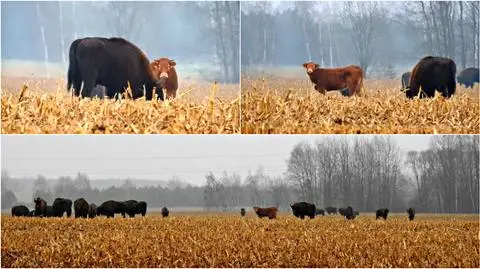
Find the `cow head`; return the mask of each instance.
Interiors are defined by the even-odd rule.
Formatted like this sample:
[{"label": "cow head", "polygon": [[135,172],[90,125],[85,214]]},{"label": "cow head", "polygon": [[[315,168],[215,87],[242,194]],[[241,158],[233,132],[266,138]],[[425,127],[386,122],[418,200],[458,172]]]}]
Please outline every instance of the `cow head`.
[{"label": "cow head", "polygon": [[320,68],[319,64],[317,64],[313,62],[308,62],[303,64],[303,67],[306,68],[308,74],[310,74],[314,72],[316,70]]},{"label": "cow head", "polygon": [[167,80],[169,76],[170,70],[174,68],[176,64],[176,62],[167,58],[161,58],[157,60],[156,60],[151,64],[153,73],[154,73],[155,77],[159,80],[164,84],[166,80]]}]

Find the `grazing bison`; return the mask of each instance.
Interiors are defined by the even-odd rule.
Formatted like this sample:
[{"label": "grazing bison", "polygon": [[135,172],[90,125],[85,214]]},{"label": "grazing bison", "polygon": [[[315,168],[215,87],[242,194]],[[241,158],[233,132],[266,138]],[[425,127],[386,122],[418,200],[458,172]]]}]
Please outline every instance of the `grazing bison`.
[{"label": "grazing bison", "polygon": [[126,211],[125,213],[129,215],[131,217],[135,217],[135,214],[140,214],[143,216],[145,216],[147,209],[147,203],[143,201],[137,202],[139,201],[133,200],[129,200],[124,202],[126,206]]},{"label": "grazing bison", "polygon": [[348,220],[353,220],[356,216],[355,212],[351,206],[349,206],[345,208],[341,208],[337,211]]},{"label": "grazing bison", "polygon": [[465,87],[472,87],[473,89],[474,84],[479,82],[479,70],[480,69],[471,67],[472,68],[467,68],[461,71],[459,75],[457,76],[457,80],[459,84],[465,85]]},{"label": "grazing bison", "polygon": [[315,85],[314,89],[325,95],[325,91],[329,91],[340,90],[344,96],[351,96],[355,94],[360,94],[363,81],[363,72],[360,67],[352,65],[344,67],[330,69],[320,68],[319,64],[312,62],[308,62],[303,64],[311,81]]},{"label": "grazing bison", "polygon": [[315,205],[310,203],[304,202],[298,202],[290,205],[293,213],[294,215],[295,216],[301,219],[304,219],[306,215],[312,219],[315,217],[316,209]]},{"label": "grazing bison", "polygon": [[[153,91],[156,87],[156,93],[159,99],[163,100],[164,98],[162,89],[165,82],[165,78],[157,79],[152,72],[149,61],[143,52],[136,46],[130,42],[122,38],[84,38],[73,41],[70,47],[69,57],[68,82],[67,86],[69,91],[72,87],[75,96],[91,97],[93,89],[99,84],[106,88],[106,95],[110,97],[123,93],[128,86],[130,86],[133,99],[143,97],[145,88],[146,99],[151,100],[153,96]],[[83,81],[83,90],[80,92]]]},{"label": "grazing bison", "polygon": [[409,84],[406,91],[406,97],[411,98],[419,95],[419,98],[430,97],[435,97],[435,89],[441,92],[442,96],[448,98],[455,93],[456,87],[455,77],[456,69],[456,65],[454,61],[448,58],[427,56],[421,59],[412,70]]},{"label": "grazing bison", "polygon": [[246,212],[244,208],[241,208],[240,213],[243,218],[246,214]]},{"label": "grazing bison", "polygon": [[161,79],[165,79],[164,87],[166,90],[166,98],[171,99],[175,99],[178,87],[178,80],[176,70],[175,71],[176,62],[167,58],[161,58],[152,62],[150,65],[152,69],[154,76]]},{"label": "grazing bison", "polygon": [[415,216],[415,212],[414,208],[409,208],[407,211],[409,220],[412,221],[413,221],[413,220]]},{"label": "grazing bison", "polygon": [[70,217],[72,213],[72,201],[68,199],[60,198],[56,198],[53,203],[52,208],[53,206],[54,215],[57,217],[62,217],[65,212],[67,213],[67,217]]},{"label": "grazing bison", "polygon": [[55,213],[53,207],[54,206],[47,206],[46,209],[46,217],[55,217]]},{"label": "grazing bison", "polygon": [[376,219],[379,219],[380,217],[384,219],[385,220],[386,220],[389,212],[388,208],[381,208],[376,211]]},{"label": "grazing bison", "polygon": [[97,208],[96,204],[92,203],[89,206],[88,210],[88,214],[89,218],[93,218],[97,216]]},{"label": "grazing bison", "polygon": [[110,200],[103,203],[99,206],[97,208],[97,215],[104,215],[108,217],[106,218],[114,217],[114,214],[119,213],[124,217],[127,210],[127,207],[125,203],[117,201]]},{"label": "grazing bison", "polygon": [[169,215],[169,211],[167,207],[163,207],[161,211],[162,216],[164,217],[168,217]]},{"label": "grazing bison", "polygon": [[144,201],[140,201],[140,203],[139,201],[137,205],[136,212],[138,214],[142,214],[140,215],[145,216],[147,211],[147,203]]},{"label": "grazing bison", "polygon": [[402,84],[402,90],[406,89],[409,85],[410,75],[411,77],[411,72],[407,72],[403,73],[401,78]]},{"label": "grazing bison", "polygon": [[14,206],[11,208],[11,212],[12,216],[29,216],[30,212],[30,211],[27,207],[22,205],[17,205],[19,206]]},{"label": "grazing bison", "polygon": [[337,208],[335,207],[326,207],[325,209],[326,211],[329,215],[332,214],[337,214]]},{"label": "grazing bison", "polygon": [[275,219],[277,214],[278,209],[275,207],[263,208],[257,207],[253,207],[253,209],[259,218],[267,217],[270,219]]},{"label": "grazing bison", "polygon": [[76,200],[75,199],[74,204],[75,218],[77,218],[81,217],[86,218],[88,217],[89,205],[87,201],[83,198],[80,198]]},{"label": "grazing bison", "polygon": [[40,198],[40,197],[36,197],[38,198],[34,199],[35,207],[35,212],[36,216],[47,216],[47,205],[46,201]]},{"label": "grazing bison", "polygon": [[316,214],[317,215],[321,215],[325,216],[325,210],[321,209],[316,209],[315,215]]}]

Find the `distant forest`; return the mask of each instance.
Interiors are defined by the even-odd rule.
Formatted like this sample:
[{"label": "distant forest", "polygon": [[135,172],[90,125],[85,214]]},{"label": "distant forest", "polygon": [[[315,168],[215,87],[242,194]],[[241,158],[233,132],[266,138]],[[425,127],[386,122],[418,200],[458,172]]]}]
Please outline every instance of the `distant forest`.
[{"label": "distant forest", "polygon": [[354,64],[361,66],[367,75],[372,77],[392,78],[410,69],[422,57],[428,55],[453,58],[459,71],[467,67],[478,67],[480,59],[479,9],[480,5],[479,1],[407,1],[403,2],[379,1],[354,1],[334,2],[317,1],[278,2],[261,1],[255,2],[245,1],[241,3],[242,42],[242,65],[246,67],[259,66],[266,68],[280,66],[300,66],[305,62],[312,60],[325,67],[333,67]]},{"label": "distant forest", "polygon": [[[121,185],[104,188],[92,188],[90,179],[84,174],[78,174],[75,178],[63,177],[54,180],[39,176],[34,180],[32,201],[22,201],[33,207],[33,197],[39,196],[51,203],[57,196],[74,200],[81,197],[98,204],[109,199],[118,200],[136,199],[146,201],[150,207],[201,207],[211,211],[226,211],[237,210],[241,207],[262,206],[276,206],[283,210],[288,210],[291,202],[304,201],[315,203],[318,207],[335,206],[340,207],[349,205],[362,212],[370,212],[382,207],[388,207],[394,212],[403,212],[408,207],[414,206],[418,212],[445,213],[479,213],[479,153],[480,149],[479,136],[445,135],[433,137],[427,150],[421,151],[413,151],[403,154],[396,143],[389,136],[357,137],[353,139],[339,138],[319,139],[315,144],[299,143],[293,148],[287,160],[287,169],[281,177],[273,178],[266,174],[262,168],[242,179],[239,175],[225,172],[220,175],[206,173],[204,186],[193,186],[180,182],[170,182],[169,186],[148,186],[138,187],[128,180]],[[7,171],[2,171],[1,185],[2,199],[2,209],[7,209],[18,202],[14,192],[9,188],[16,179],[9,176]]]}]

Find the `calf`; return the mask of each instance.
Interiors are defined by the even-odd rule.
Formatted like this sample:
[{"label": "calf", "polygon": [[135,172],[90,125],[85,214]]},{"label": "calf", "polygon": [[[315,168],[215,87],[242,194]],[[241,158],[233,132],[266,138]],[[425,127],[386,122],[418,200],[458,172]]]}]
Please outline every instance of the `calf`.
[{"label": "calf", "polygon": [[312,62],[308,62],[303,64],[312,83],[315,83],[315,89],[324,95],[326,91],[341,91],[343,96],[351,96],[355,94],[360,94],[363,82],[363,70],[359,67],[354,65],[338,68],[327,69],[325,68],[320,68],[319,64]]}]

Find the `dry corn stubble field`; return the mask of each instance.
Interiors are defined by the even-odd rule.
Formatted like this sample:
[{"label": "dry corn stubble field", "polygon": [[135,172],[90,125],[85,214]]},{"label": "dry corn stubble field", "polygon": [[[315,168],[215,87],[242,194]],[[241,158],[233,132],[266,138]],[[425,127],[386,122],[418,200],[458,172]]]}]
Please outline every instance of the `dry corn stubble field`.
[{"label": "dry corn stubble field", "polygon": [[316,92],[305,74],[305,78],[269,76],[262,78],[242,77],[242,133],[288,133],[365,134],[380,133],[387,134],[410,133],[423,134],[433,133],[464,134],[480,133],[480,113],[479,84],[473,89],[457,85],[457,92],[451,99],[447,100],[438,95],[434,98],[408,100],[401,90],[400,79],[394,80],[365,80],[363,90],[365,96],[348,98],[341,96],[339,92],[330,92],[325,95]]},{"label": "dry corn stubble field", "polygon": [[115,134],[126,133],[185,134],[240,133],[240,96],[238,84],[218,84],[203,82],[181,82],[176,100],[166,102],[125,99],[121,100],[105,99],[83,99],[71,97],[65,89],[65,83],[63,79],[42,79],[2,77],[2,134],[9,134],[60,134],[78,134],[111,133]]},{"label": "dry corn stubble field", "polygon": [[454,215],[432,216],[420,214],[415,221],[409,222],[404,214],[391,217],[386,221],[380,220],[376,221],[373,216],[361,216],[353,221],[347,221],[338,216],[319,217],[302,221],[291,216],[281,215],[277,220],[257,219],[250,211],[245,218],[230,214],[188,216],[184,215],[163,218],[156,216],[130,219],[116,218],[76,219],[70,218],[57,219],[23,218],[2,217],[2,240],[1,253],[2,267],[373,267],[479,267],[479,215]]}]

